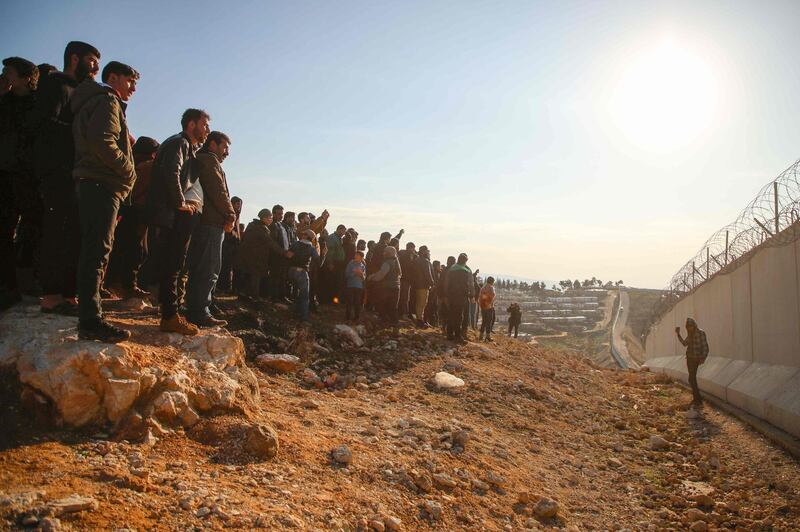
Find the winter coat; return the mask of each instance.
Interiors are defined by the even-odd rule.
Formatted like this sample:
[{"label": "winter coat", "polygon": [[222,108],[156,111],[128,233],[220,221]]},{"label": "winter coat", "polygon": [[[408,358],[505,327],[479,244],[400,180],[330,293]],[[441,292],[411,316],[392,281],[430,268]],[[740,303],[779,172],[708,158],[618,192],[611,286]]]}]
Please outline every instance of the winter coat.
[{"label": "winter coat", "polygon": [[202,224],[221,228],[236,221],[236,214],[231,202],[225,173],[218,158],[213,152],[198,152],[196,159],[197,173],[203,192],[204,199],[202,213],[200,219]]},{"label": "winter coat", "polygon": [[126,198],[133,187],[136,177],[131,141],[125,117],[126,104],[122,101],[114,90],[87,79],[74,90],[70,103],[74,118],[72,126],[75,145],[75,162],[72,175],[77,179],[88,180],[98,182],[122,199]]},{"label": "winter coat", "polygon": [[147,204],[151,224],[156,226],[173,227],[177,210],[185,201],[184,194],[196,180],[196,169],[194,163],[196,156],[195,150],[188,137],[183,133],[178,133],[168,138],[159,146],[153,166],[150,186],[148,191]]},{"label": "winter coat", "polygon": [[36,101],[28,122],[28,128],[35,136],[33,148],[33,159],[36,175],[45,180],[52,177],[72,183],[72,172],[74,164],[74,144],[72,132],[73,113],[70,104],[71,96],[78,83],[72,78],[60,72],[54,72],[40,80],[36,94]]},{"label": "winter coat", "polygon": [[302,240],[298,240],[291,244],[290,251],[294,254],[289,260],[290,267],[301,268],[308,271],[310,267],[312,259],[313,259],[319,256],[316,249],[310,241]]},{"label": "winter coat", "polygon": [[16,96],[10,92],[0,97],[0,171],[22,173],[32,173],[33,157],[33,139],[26,127],[26,120],[34,107],[35,101],[34,93],[24,96]]},{"label": "winter coat", "polygon": [[264,225],[259,219],[254,219],[247,226],[243,235],[241,244],[238,248],[236,262],[244,273],[251,275],[266,275],[268,270],[268,263],[272,255],[283,255],[284,250],[278,246],[272,237],[268,226]]},{"label": "winter coat", "polygon": [[417,258],[417,253],[405,249],[398,252],[398,258],[402,271],[407,273],[404,277],[403,282],[413,282],[414,274],[413,275],[414,270],[413,265]]},{"label": "winter coat", "polygon": [[410,270],[412,273],[412,287],[416,290],[427,290],[434,286],[434,280],[431,262],[429,258],[422,256],[418,256]]}]

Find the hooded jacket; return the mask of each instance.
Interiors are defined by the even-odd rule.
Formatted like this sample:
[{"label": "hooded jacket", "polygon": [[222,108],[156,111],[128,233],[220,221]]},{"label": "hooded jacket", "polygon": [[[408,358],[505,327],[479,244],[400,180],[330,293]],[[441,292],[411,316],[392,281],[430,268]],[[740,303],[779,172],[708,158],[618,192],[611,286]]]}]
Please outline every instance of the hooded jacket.
[{"label": "hooded jacket", "polygon": [[76,179],[90,180],[99,182],[122,199],[126,198],[132,189],[136,176],[130,136],[128,131],[125,114],[126,106],[114,90],[87,78],[73,92],[70,104],[74,117],[72,127],[75,146],[75,160],[73,175]]},{"label": "hooded jacket", "polygon": [[60,72],[54,72],[41,79],[36,94],[36,103],[28,121],[28,128],[35,137],[33,152],[35,170],[40,178],[46,178],[55,175],[59,180],[68,175],[68,182],[72,182],[71,174],[74,161],[74,144],[72,134],[73,113],[70,104],[72,94],[78,83],[72,78]]}]

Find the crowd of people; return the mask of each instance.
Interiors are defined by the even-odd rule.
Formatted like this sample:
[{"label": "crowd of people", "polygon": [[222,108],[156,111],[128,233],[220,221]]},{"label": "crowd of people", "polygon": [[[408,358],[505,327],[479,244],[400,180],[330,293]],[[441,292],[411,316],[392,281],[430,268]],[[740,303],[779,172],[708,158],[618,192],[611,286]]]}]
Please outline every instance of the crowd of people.
[{"label": "crowd of people", "polygon": [[[404,231],[382,233],[377,241],[360,240],[358,231],[340,224],[330,233],[328,210],[320,213],[286,211],[282,205],[265,208],[245,227],[240,221],[243,199],[231,195],[223,165],[233,144],[228,134],[210,129],[211,117],[205,110],[189,108],[180,116],[180,131],[161,142],[146,136],[134,137],[127,127],[127,105],[135,92],[140,73],[130,65],[110,60],[100,72],[101,52],[90,44],[74,40],[65,47],[63,71],[18,57],[4,59],[0,85],[0,280],[3,308],[21,300],[23,291],[40,297],[41,312],[77,316],[79,338],[113,343],[128,339],[131,333],[104,320],[102,301],[110,297],[149,298],[159,302],[160,330],[194,336],[200,328],[226,325],[214,303],[214,294],[233,293],[250,302],[265,298],[291,305],[298,319],[305,322],[321,305],[344,304],[347,320],[358,322],[365,307],[377,313],[384,325],[397,329],[400,318],[409,318],[418,328],[441,327],[449,339],[462,342],[481,316],[480,339],[490,340],[495,319],[494,279],[490,276],[485,283],[467,266],[468,256],[449,257],[444,265],[432,259],[429,248],[409,242],[401,249]],[[22,271],[34,272],[26,281],[17,277]]]}]

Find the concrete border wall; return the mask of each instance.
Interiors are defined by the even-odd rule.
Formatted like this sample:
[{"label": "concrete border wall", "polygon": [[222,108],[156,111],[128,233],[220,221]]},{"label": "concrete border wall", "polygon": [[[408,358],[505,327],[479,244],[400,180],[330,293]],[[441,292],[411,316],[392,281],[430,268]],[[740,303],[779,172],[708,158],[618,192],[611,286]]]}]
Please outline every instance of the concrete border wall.
[{"label": "concrete border wall", "polygon": [[683,325],[687,317],[694,317],[707,334],[711,353],[698,372],[698,384],[702,390],[769,422],[800,438],[800,239],[790,244],[760,249],[748,260],[729,273],[717,275],[681,300],[656,322],[646,338],[646,365],[653,371],[664,373],[685,382],[688,377],[683,347],[675,338],[674,327]]}]

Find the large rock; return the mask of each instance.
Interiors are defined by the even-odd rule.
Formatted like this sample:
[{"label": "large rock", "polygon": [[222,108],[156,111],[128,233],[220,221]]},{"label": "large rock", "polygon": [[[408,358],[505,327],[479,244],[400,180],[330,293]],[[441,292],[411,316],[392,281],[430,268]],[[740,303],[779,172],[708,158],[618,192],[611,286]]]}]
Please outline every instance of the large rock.
[{"label": "large rock", "polygon": [[55,315],[43,315],[35,305],[19,305],[0,316],[0,367],[15,368],[21,382],[50,400],[65,424],[76,427],[93,424],[119,424],[138,412],[146,417],[154,416],[167,425],[190,426],[199,419],[198,413],[249,412],[258,410],[258,388],[255,376],[245,363],[244,346],[241,340],[226,333],[204,331],[193,337],[162,333],[155,328],[136,335],[130,340],[116,345],[77,340],[76,319]]}]

